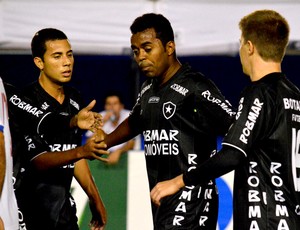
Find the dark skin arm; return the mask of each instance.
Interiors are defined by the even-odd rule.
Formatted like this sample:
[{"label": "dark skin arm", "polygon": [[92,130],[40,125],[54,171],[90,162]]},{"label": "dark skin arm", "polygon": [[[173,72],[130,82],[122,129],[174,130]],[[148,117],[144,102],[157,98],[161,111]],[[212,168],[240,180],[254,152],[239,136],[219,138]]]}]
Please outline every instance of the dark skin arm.
[{"label": "dark skin arm", "polygon": [[[138,134],[132,127],[130,123],[128,118],[127,118],[111,133],[106,135],[104,141],[107,147],[108,148],[109,148],[118,144],[124,143],[124,142],[128,141],[134,137]],[[103,133],[102,129],[98,132]]]}]

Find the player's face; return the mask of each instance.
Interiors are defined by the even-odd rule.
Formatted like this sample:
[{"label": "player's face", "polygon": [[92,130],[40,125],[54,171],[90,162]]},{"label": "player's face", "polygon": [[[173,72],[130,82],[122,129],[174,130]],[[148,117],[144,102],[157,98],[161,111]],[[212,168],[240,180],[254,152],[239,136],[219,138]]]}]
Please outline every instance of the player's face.
[{"label": "player's face", "polygon": [[71,46],[68,40],[55,40],[51,41],[46,41],[46,51],[44,55],[44,59],[41,64],[42,65],[41,72],[42,77],[46,77],[48,79],[52,82],[58,84],[62,84],[70,81],[71,79],[74,62],[73,52],[72,51]]},{"label": "player's face", "polygon": [[120,114],[120,112],[123,108],[123,104],[122,104],[117,96],[110,96],[106,98],[105,105],[105,110],[107,111],[111,111],[117,116],[121,115]]},{"label": "player's face", "polygon": [[156,38],[156,31],[152,28],[132,35],[131,40],[131,47],[133,51],[135,60],[143,73],[148,77],[162,77],[166,74],[168,67],[169,69],[168,54],[165,48],[160,40]]}]

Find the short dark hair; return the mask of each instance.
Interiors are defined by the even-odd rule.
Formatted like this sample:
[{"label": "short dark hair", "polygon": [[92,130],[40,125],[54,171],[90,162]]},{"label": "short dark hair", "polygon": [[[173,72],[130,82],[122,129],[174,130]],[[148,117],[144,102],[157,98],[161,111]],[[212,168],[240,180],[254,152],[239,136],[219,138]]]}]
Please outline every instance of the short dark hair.
[{"label": "short dark hair", "polygon": [[43,61],[43,57],[46,51],[46,42],[48,41],[59,40],[63,40],[68,39],[66,35],[61,31],[57,29],[53,28],[45,28],[35,33],[34,37],[32,38],[31,45],[32,56],[35,57],[40,57]]},{"label": "short dark hair", "polygon": [[160,39],[162,43],[164,46],[170,41],[174,41],[174,33],[171,25],[168,19],[163,16],[164,15],[152,13],[147,13],[135,19],[130,28],[132,34],[135,34],[139,32],[146,31],[144,30],[153,28],[155,30],[156,34],[156,38]]}]

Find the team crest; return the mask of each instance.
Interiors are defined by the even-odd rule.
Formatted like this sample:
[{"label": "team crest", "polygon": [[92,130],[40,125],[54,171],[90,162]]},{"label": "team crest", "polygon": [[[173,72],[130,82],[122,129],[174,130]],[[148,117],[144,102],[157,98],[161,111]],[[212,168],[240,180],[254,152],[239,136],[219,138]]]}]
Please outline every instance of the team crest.
[{"label": "team crest", "polygon": [[170,119],[175,113],[176,109],[176,105],[173,103],[169,101],[169,102],[164,103],[163,106],[163,114],[166,119]]}]

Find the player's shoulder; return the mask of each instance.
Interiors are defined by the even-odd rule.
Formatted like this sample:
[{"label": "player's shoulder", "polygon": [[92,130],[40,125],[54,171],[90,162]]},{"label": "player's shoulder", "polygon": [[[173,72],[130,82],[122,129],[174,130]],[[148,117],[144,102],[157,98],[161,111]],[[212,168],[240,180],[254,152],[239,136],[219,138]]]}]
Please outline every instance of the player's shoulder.
[{"label": "player's shoulder", "polygon": [[37,94],[37,92],[41,91],[41,87],[38,82],[39,81],[35,81],[33,82],[32,82],[26,85],[22,88],[20,88],[20,92],[25,96],[33,96],[33,95]]},{"label": "player's shoulder", "polygon": [[194,70],[192,67],[187,64],[186,64],[182,66],[181,74],[183,83],[190,85],[192,87],[197,87],[200,85],[208,87],[215,87],[215,86],[214,82],[202,73],[199,71]]},{"label": "player's shoulder", "polygon": [[9,98],[13,95],[20,92],[18,88],[13,85],[9,83],[3,82],[3,84],[7,97]]},{"label": "player's shoulder", "polygon": [[265,76],[259,80],[255,82],[254,82],[249,86],[247,90],[251,92],[252,95],[257,96],[265,97],[270,96],[274,98],[280,95],[287,93],[295,92],[295,93],[299,94],[299,91],[297,87],[296,87],[288,81],[284,75],[280,73],[272,73]]},{"label": "player's shoulder", "polygon": [[207,91],[207,90],[211,92],[219,92],[219,90],[215,83],[210,79],[200,72],[194,72],[187,75],[187,81],[185,84],[190,90],[200,92]]}]

